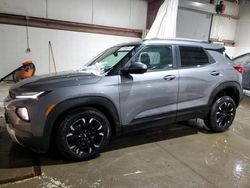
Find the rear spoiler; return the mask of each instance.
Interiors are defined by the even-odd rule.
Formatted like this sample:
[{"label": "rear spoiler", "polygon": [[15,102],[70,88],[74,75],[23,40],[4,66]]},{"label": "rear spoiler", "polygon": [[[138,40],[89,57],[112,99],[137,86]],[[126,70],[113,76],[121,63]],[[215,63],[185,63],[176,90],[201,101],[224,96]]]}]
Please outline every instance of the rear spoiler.
[{"label": "rear spoiler", "polygon": [[206,50],[215,51],[216,51],[223,54],[225,51],[225,47],[220,47],[222,48],[205,48]]}]

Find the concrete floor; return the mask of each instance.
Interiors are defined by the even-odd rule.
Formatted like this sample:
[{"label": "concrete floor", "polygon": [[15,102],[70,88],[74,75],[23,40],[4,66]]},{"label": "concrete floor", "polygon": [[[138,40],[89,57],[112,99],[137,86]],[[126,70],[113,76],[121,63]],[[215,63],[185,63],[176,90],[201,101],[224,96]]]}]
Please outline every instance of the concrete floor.
[{"label": "concrete floor", "polygon": [[[63,161],[57,154],[53,155],[40,155],[18,146],[11,142],[5,132],[0,133],[0,187],[14,187],[18,188],[23,187],[27,188],[32,187],[89,187],[93,188],[102,187],[146,187],[144,188],[172,187],[250,187],[250,98],[245,97],[237,111],[237,115],[233,125],[228,131],[218,134],[211,133],[202,128],[203,125],[201,121],[192,120],[188,123],[170,125],[166,127],[156,128],[146,130],[134,133],[113,139],[106,151],[96,158],[88,161],[74,163]],[[1,184],[1,178],[7,180]],[[12,181],[12,183],[2,184],[8,181]],[[0,121],[0,125],[4,125],[3,121]],[[20,181],[15,181],[19,179],[25,179]]]}]

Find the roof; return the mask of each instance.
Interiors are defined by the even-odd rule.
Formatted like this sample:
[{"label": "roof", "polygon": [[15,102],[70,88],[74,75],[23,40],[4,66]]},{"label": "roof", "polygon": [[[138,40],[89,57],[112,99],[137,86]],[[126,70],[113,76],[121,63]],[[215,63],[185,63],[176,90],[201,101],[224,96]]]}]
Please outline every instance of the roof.
[{"label": "roof", "polygon": [[130,42],[128,43],[119,44],[119,46],[128,45],[139,45],[143,43],[147,45],[150,44],[171,44],[182,45],[197,46],[202,47],[208,50],[224,51],[225,49],[223,45],[217,44],[212,44],[206,41],[197,40],[189,39],[183,39],[179,38],[175,39],[163,39],[155,38],[157,39],[152,39],[141,41]]},{"label": "roof", "polygon": [[223,45],[217,44],[212,44],[206,41],[197,40],[187,39],[151,39],[149,40],[145,40],[144,44],[171,44],[182,45],[199,46],[209,50],[223,50],[225,49]]}]

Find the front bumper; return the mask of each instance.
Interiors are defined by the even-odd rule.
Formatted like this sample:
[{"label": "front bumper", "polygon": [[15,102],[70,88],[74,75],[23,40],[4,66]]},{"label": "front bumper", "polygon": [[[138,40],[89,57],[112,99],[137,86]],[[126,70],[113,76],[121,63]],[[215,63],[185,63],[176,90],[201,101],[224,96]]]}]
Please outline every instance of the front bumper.
[{"label": "front bumper", "polygon": [[6,127],[8,133],[13,142],[18,143],[18,144],[29,148],[37,152],[46,153],[49,149],[49,142],[47,138],[43,137],[43,135],[34,135],[34,126],[38,126],[33,123],[25,121],[19,118],[17,114],[16,113],[16,107],[25,106],[25,104],[22,100],[18,100],[7,98],[6,98],[4,102],[5,113]]},{"label": "front bumper", "polygon": [[13,128],[10,124],[6,124],[6,128],[9,135],[13,142],[18,143],[20,145],[21,145],[23,144],[19,142],[16,136],[15,130]]}]

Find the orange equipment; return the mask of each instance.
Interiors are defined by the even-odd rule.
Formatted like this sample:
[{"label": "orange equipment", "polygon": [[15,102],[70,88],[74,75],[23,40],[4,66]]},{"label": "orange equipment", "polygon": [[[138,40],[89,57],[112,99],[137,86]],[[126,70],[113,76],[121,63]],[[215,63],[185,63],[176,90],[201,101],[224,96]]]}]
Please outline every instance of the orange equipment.
[{"label": "orange equipment", "polygon": [[31,62],[33,61],[25,61],[27,62],[23,62],[22,65],[23,65],[20,69],[19,76],[19,80],[22,80],[33,76],[35,72],[35,67],[33,63]]},{"label": "orange equipment", "polygon": [[31,62],[33,61],[27,61],[22,63],[22,66],[19,67],[8,74],[7,75],[0,79],[0,83],[1,82],[5,80],[7,81],[7,80],[11,75],[13,80],[15,82],[17,82],[26,78],[28,78],[34,76],[36,70],[35,65]]}]

